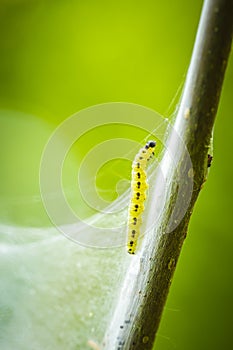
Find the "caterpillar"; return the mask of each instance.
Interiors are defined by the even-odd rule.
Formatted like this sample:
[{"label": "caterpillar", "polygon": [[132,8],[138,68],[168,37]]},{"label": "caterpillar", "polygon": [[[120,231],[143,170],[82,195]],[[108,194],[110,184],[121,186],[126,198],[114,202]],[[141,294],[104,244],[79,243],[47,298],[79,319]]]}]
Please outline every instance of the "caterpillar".
[{"label": "caterpillar", "polygon": [[137,242],[140,232],[140,226],[142,222],[142,218],[141,217],[144,210],[144,202],[146,199],[146,192],[148,185],[146,180],[147,178],[146,169],[148,161],[153,157],[154,153],[154,149],[156,145],[156,141],[148,141],[144,147],[140,149],[135,158],[132,164],[131,196],[128,211],[128,223],[127,228],[128,232],[127,235],[128,239],[127,244],[127,250],[129,254],[134,254],[137,246]]}]

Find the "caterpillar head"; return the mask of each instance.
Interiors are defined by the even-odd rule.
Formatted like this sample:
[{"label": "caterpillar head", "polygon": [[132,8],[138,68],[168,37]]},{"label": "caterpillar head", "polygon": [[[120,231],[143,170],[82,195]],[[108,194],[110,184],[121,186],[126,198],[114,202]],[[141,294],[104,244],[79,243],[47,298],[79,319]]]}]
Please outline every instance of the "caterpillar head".
[{"label": "caterpillar head", "polygon": [[149,141],[147,142],[145,147],[146,149],[153,148],[156,146],[156,141],[150,140],[152,141]]}]

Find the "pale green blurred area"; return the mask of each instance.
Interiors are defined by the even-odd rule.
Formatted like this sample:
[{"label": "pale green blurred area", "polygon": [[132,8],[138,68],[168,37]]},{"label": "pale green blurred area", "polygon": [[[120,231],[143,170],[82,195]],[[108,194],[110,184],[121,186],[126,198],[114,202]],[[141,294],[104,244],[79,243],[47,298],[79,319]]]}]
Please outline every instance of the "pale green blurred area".
[{"label": "pale green blurred area", "polygon": [[[169,105],[176,93],[183,84],[192,49],[202,3],[198,1],[155,2],[151,0],[141,1],[84,1],[1,0],[0,5],[0,154],[1,164],[0,183],[2,224],[1,228],[2,242],[12,243],[12,250],[3,254],[0,262],[1,280],[1,323],[0,348],[5,350],[16,349],[88,349],[86,343],[89,338],[100,341],[107,322],[105,318],[111,306],[120,277],[119,262],[122,258],[119,251],[99,251],[74,245],[55,232],[34,231],[31,235],[19,226],[48,226],[49,220],[40,201],[39,184],[39,165],[44,146],[55,127],[69,116],[84,108],[101,103],[117,101],[131,102],[149,107],[168,117],[174,111],[176,104]],[[157,338],[156,349],[162,350],[183,349],[217,349],[230,347],[233,318],[233,290],[231,257],[233,248],[232,227],[232,182],[233,172],[230,149],[233,135],[232,108],[233,80],[233,61],[232,56],[226,77],[214,135],[214,159],[208,180],[198,200],[168,299]],[[67,187],[74,185],[78,161],[86,154],[85,139],[69,154],[69,162],[65,170]],[[101,131],[109,137],[129,135],[139,141],[145,137],[144,132],[131,128],[124,131],[118,129]],[[115,184],[119,179],[119,168],[115,167],[115,181],[109,175],[98,186],[109,184],[113,194],[111,199],[115,198]],[[50,237],[49,245],[22,247],[22,243],[41,241]],[[120,166],[120,177],[129,179],[130,167],[128,163]],[[93,145],[101,141],[99,133],[88,135]],[[7,223],[12,232],[3,229]],[[12,228],[19,225],[18,230]]]}]

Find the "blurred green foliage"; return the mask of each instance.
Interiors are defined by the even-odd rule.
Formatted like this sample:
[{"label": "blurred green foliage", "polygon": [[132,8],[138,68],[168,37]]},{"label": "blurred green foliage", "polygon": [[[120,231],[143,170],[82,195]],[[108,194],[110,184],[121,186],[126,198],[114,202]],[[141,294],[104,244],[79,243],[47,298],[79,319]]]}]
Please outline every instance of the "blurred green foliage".
[{"label": "blurred green foliage", "polygon": [[[84,108],[101,103],[117,101],[131,102],[149,107],[168,117],[175,110],[175,103],[170,104],[185,79],[203,1],[186,1],[166,2],[121,0],[116,2],[89,0],[85,1],[63,0],[52,1],[38,0],[1,0],[0,7],[0,140],[1,146],[0,157],[1,165],[0,184],[2,220],[10,219],[12,223],[30,224],[47,223],[47,217],[39,203],[32,206],[27,198],[39,196],[39,164],[44,145],[54,128],[69,116]],[[233,290],[231,257],[233,246],[231,215],[232,211],[232,184],[233,170],[230,151],[233,134],[232,109],[233,77],[233,61],[231,57],[225,80],[214,136],[214,158],[209,177],[197,203],[166,306],[157,338],[156,348],[161,350],[184,349],[209,349],[230,348],[233,305],[232,299]],[[68,183],[71,170],[75,169],[77,160],[85,154],[85,142],[81,142],[78,150],[74,148],[68,173]],[[136,141],[146,136],[132,129],[124,131],[128,136],[131,132]],[[130,163],[122,167],[124,177],[129,178]],[[93,144],[99,141],[97,133],[91,137]],[[19,205],[16,198],[22,198],[23,204]],[[104,136],[110,135],[106,129]]]}]

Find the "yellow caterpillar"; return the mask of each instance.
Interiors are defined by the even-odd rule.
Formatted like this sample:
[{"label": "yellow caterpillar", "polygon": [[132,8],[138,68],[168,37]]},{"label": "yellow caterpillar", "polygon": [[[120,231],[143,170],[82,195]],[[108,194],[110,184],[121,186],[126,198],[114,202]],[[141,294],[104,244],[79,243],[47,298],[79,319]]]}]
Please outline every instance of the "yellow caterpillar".
[{"label": "yellow caterpillar", "polygon": [[140,149],[133,162],[132,167],[131,193],[131,195],[128,212],[128,236],[127,249],[129,254],[135,254],[135,252],[140,231],[140,226],[142,221],[141,216],[144,210],[144,202],[146,198],[146,190],[148,186],[146,179],[147,178],[146,171],[146,167],[149,160],[153,157],[154,153],[154,149],[156,145],[156,141],[148,141],[144,148]]}]

